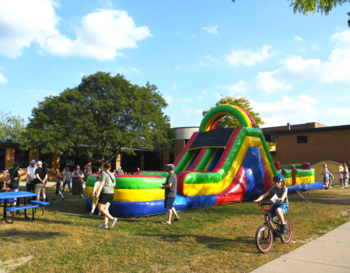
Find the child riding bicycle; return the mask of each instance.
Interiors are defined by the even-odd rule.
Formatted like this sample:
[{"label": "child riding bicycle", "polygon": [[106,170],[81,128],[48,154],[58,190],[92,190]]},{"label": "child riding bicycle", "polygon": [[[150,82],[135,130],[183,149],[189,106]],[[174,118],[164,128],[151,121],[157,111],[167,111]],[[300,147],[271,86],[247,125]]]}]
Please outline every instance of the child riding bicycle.
[{"label": "child riding bicycle", "polygon": [[273,178],[274,183],[275,181],[275,186],[270,189],[265,193],[262,195],[257,199],[252,202],[256,203],[259,202],[269,195],[277,195],[276,203],[272,206],[269,212],[268,211],[269,215],[272,219],[277,216],[283,226],[283,234],[286,234],[288,231],[286,225],[284,221],[284,214],[288,211],[289,207],[288,199],[287,195],[288,193],[288,189],[285,185],[284,187],[284,183],[285,177],[281,174],[276,174]]}]

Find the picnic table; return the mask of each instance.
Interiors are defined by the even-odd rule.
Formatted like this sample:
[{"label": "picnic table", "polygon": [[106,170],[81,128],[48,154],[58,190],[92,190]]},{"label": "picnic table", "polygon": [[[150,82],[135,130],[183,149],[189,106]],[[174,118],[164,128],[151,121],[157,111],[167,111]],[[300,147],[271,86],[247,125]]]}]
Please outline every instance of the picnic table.
[{"label": "picnic table", "polygon": [[[15,212],[19,212],[19,210],[24,210],[25,215],[25,219],[30,217],[27,217],[27,209],[31,209],[33,210],[33,214],[32,219],[34,219],[34,209],[40,206],[36,204],[27,205],[27,198],[30,197],[35,197],[38,195],[35,193],[23,191],[18,191],[20,192],[8,192],[0,193],[0,203],[3,199],[4,204],[3,213],[3,217],[0,221],[0,222],[5,220],[8,224],[13,222],[13,217],[11,222],[10,223],[7,219],[7,213],[8,211],[12,213],[12,216],[14,216]],[[11,199],[13,203],[13,198],[17,198],[17,203],[16,207],[11,207],[9,209],[7,205]],[[20,199],[23,198],[24,204],[24,206],[20,206]]]}]

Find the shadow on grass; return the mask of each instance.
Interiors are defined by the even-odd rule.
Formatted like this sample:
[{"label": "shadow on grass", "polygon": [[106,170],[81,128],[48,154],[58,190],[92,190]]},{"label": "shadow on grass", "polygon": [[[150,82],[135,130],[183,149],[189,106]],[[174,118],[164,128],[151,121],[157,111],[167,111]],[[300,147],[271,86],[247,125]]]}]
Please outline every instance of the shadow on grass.
[{"label": "shadow on grass", "polygon": [[209,236],[191,235],[180,234],[174,235],[165,235],[143,234],[134,234],[136,235],[144,237],[149,237],[158,238],[167,242],[172,243],[176,243],[183,242],[188,238],[194,238],[197,243],[204,245],[209,248],[211,249],[227,251],[228,246],[232,246],[232,245],[235,241],[236,240],[219,238]]},{"label": "shadow on grass", "polygon": [[27,242],[28,241],[49,240],[55,237],[61,236],[65,235],[59,232],[53,232],[39,231],[41,232],[35,231],[26,231],[14,229],[8,229],[6,230],[0,231],[0,236],[2,241],[9,242],[11,242],[15,239],[21,238],[25,238]]}]

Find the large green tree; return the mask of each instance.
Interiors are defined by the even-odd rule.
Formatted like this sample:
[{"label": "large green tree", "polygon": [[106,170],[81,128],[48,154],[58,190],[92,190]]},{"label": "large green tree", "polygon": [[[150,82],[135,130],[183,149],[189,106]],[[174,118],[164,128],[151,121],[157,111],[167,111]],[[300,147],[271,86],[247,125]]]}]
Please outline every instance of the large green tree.
[{"label": "large green tree", "polygon": [[12,114],[12,112],[7,112],[1,109],[0,114],[0,139],[6,139],[9,137],[13,140],[22,140],[24,131],[26,126],[26,122],[23,118],[18,115],[17,116]]},{"label": "large green tree", "polygon": [[[290,6],[293,7],[294,13],[302,13],[306,16],[309,12],[313,14],[317,11],[323,13],[323,12],[327,15],[328,15],[330,11],[338,5],[341,5],[345,3],[350,3],[350,0],[291,0]],[[232,0],[232,2],[236,2],[236,0]]]},{"label": "large green tree", "polygon": [[136,146],[150,149],[154,149],[156,145],[171,146],[171,140],[166,137],[170,126],[168,117],[163,113],[163,109],[168,105],[158,91],[156,86],[148,83],[144,86],[133,85],[120,74],[113,77],[108,73],[98,72],[83,79],[80,85],[72,89],[68,88],[59,95],[46,97],[32,112],[25,135],[27,141],[23,143],[23,148],[40,150],[44,153],[59,152],[66,152],[70,154],[78,153],[86,156],[101,163],[108,162],[118,154],[122,152],[130,154]]},{"label": "large green tree", "polygon": [[[256,123],[257,128],[261,128],[261,126],[265,123],[260,117],[259,113],[253,111],[251,104],[249,100],[242,97],[238,98],[235,98],[231,96],[226,96],[228,97],[223,97],[217,102],[215,106],[218,106],[224,104],[233,105],[238,106],[247,110],[254,119]],[[240,126],[241,126],[238,120],[231,116],[227,115],[225,116],[219,120],[215,127],[216,128],[234,128]],[[271,142],[267,142],[268,147],[271,148],[271,147],[276,145],[277,144]],[[205,116],[213,107],[206,111],[203,111],[203,116]]]}]

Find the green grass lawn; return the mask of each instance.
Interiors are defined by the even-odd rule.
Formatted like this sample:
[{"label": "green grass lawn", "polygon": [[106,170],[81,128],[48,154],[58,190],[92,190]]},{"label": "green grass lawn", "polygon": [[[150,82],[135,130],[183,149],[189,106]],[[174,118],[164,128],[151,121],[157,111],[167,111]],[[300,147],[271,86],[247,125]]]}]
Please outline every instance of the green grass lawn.
[{"label": "green grass lawn", "polygon": [[[342,190],[338,187],[325,191],[315,191],[304,195],[311,203],[303,203],[303,199],[297,194],[290,196],[290,210],[285,216],[291,221],[293,228],[292,242],[285,246],[280,240],[276,240],[271,251],[266,254],[261,254],[257,251],[254,240],[256,230],[263,222],[263,214],[260,208],[250,202],[222,205],[179,212],[181,220],[170,225],[164,225],[160,223],[166,219],[165,215],[131,219],[120,218],[113,230],[98,229],[97,225],[102,223],[102,217],[88,215],[88,211],[84,211],[85,200],[77,199],[70,195],[66,195],[66,202],[59,200],[53,201],[54,189],[47,189],[51,203],[43,217],[37,217],[33,223],[17,216],[13,224],[0,223],[0,268],[16,272],[108,272],[193,272],[221,272],[225,271],[248,272],[324,234],[349,220],[350,202],[350,191]],[[21,261],[25,257],[30,257],[28,261]],[[2,218],[2,206],[0,215]]]}]

